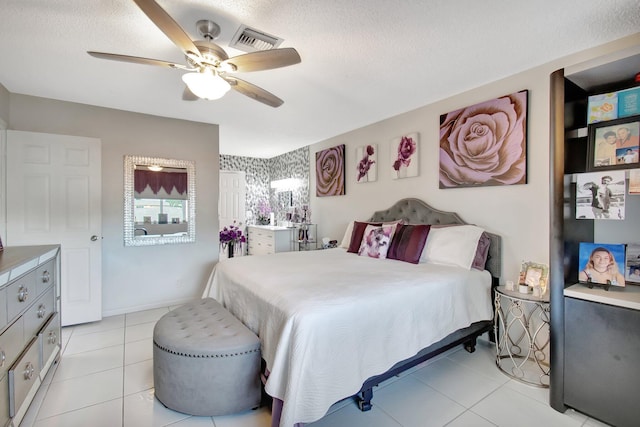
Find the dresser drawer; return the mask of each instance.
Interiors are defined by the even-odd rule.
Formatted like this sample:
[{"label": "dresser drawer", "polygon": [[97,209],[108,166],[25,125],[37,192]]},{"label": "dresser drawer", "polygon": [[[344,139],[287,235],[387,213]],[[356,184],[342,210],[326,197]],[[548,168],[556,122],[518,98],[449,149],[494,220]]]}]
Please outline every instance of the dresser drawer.
[{"label": "dresser drawer", "polygon": [[7,292],[7,315],[9,321],[14,318],[20,313],[28,307],[36,295],[35,275],[35,271],[32,271],[16,280],[6,288]]},{"label": "dresser drawer", "polygon": [[9,413],[12,418],[22,404],[34,384],[39,377],[40,372],[39,361],[39,348],[37,338],[34,337],[20,357],[8,372],[9,390]]},{"label": "dresser drawer", "polygon": [[46,324],[41,330],[38,335],[38,340],[40,348],[40,369],[44,368],[52,354],[56,352],[60,347],[60,315],[56,311],[50,318]]},{"label": "dresser drawer", "polygon": [[6,426],[9,419],[9,394],[8,377],[9,376],[5,375],[0,378],[0,426]]},{"label": "dresser drawer", "polygon": [[4,376],[10,367],[16,359],[22,350],[25,342],[23,336],[23,319],[21,317],[15,322],[5,331],[0,336],[0,377]]},{"label": "dresser drawer", "polygon": [[40,297],[23,315],[24,323],[24,340],[25,342],[29,341],[31,337],[36,336],[51,314],[55,312],[54,288],[50,288],[47,292]]},{"label": "dresser drawer", "polygon": [[55,260],[53,259],[38,267],[35,271],[36,292],[39,296],[43,292],[50,286],[54,284],[55,276]]}]

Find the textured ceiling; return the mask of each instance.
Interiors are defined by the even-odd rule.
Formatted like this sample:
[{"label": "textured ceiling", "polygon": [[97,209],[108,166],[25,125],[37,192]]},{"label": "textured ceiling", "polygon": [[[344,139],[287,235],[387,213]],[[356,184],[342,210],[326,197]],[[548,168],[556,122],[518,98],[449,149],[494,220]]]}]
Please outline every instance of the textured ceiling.
[{"label": "textured ceiling", "polygon": [[296,47],[303,63],[282,69],[240,74],[241,78],[266,89],[286,101],[282,107],[273,109],[231,90],[221,101],[182,101],[181,71],[98,59],[86,55],[87,49],[185,63],[181,53],[131,0],[0,0],[0,83],[12,92],[220,125],[220,153],[268,158],[352,130],[593,46],[599,45],[637,32],[640,19],[640,0],[348,0],[156,0],[196,40],[195,22],[200,19],[213,19],[223,28],[217,42],[232,56],[244,53],[228,48],[228,42],[242,23],[285,39],[280,47]]}]

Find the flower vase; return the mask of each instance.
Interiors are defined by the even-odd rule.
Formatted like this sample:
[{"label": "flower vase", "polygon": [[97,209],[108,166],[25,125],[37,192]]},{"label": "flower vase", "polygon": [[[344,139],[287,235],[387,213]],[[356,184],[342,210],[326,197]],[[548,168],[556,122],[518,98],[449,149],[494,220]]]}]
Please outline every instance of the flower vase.
[{"label": "flower vase", "polygon": [[228,245],[228,258],[233,258],[234,256],[234,244],[233,242],[229,242]]},{"label": "flower vase", "polygon": [[408,168],[405,166],[400,166],[400,167],[397,172],[397,178],[406,178],[407,176]]}]

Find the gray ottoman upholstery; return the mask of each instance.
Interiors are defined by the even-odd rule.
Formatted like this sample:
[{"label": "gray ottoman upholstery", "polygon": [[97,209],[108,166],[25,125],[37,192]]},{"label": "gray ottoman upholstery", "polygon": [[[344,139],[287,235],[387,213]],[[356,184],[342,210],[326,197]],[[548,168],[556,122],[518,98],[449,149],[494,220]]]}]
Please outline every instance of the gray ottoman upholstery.
[{"label": "gray ottoman upholstery", "polygon": [[154,327],[153,352],[153,366],[155,397],[168,408],[191,415],[212,416],[236,413],[259,406],[261,396],[260,373],[260,343],[258,338],[214,299],[206,298],[182,306],[162,316]]}]

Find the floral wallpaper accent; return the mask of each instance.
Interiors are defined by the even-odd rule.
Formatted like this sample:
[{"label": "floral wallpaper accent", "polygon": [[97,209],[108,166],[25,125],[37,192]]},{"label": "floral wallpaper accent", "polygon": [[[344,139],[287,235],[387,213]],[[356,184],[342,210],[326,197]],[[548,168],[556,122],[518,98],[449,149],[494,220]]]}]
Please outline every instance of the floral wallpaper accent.
[{"label": "floral wallpaper accent", "polygon": [[356,183],[374,182],[377,178],[377,151],[378,149],[376,144],[371,144],[364,146],[360,146],[356,148],[357,170],[357,176]]},{"label": "floral wallpaper accent", "polygon": [[392,179],[398,179],[411,177],[415,177],[419,175],[418,163],[419,159],[418,147],[419,141],[419,137],[418,133],[412,133],[392,140],[390,147],[390,156],[392,160]]},{"label": "floral wallpaper accent", "polygon": [[526,184],[526,152],[527,104],[528,90],[523,91],[497,98],[441,115],[440,120],[440,188],[470,187]]},{"label": "floral wallpaper accent", "polygon": [[341,195],[345,195],[345,165],[344,160],[345,148],[345,144],[340,145],[316,152],[316,196],[320,197]]},{"label": "floral wallpaper accent", "polygon": [[309,205],[309,147],[304,147],[270,159],[256,158],[240,156],[220,155],[220,170],[235,171],[244,171],[246,175],[246,210],[252,210],[255,219],[259,211],[259,206],[265,203],[274,213],[277,221],[284,220],[286,213],[278,203],[281,198],[270,186],[271,181],[286,178],[296,178],[301,186],[291,190],[291,201],[294,206]]}]

